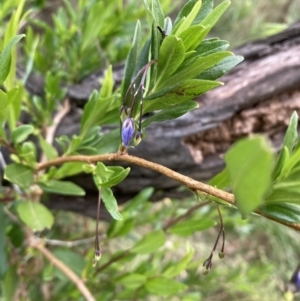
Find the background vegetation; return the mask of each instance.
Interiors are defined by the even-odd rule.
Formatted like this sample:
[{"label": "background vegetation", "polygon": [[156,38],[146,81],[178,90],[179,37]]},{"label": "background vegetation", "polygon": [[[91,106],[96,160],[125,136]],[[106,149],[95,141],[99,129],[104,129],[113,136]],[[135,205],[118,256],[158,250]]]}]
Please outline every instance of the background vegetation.
[{"label": "background vegetation", "polygon": [[[147,201],[154,191],[150,187],[120,209],[125,221],[100,222],[100,231],[102,258],[97,266],[93,268],[95,220],[67,212],[54,212],[55,222],[52,228],[39,233],[46,241],[53,254],[83,278],[98,300],[239,300],[283,300],[284,286],[299,263],[298,233],[286,227],[257,216],[251,216],[246,220],[242,220],[238,211],[221,206],[226,234],[225,258],[221,260],[215,256],[212,269],[208,275],[202,275],[202,265],[211,250],[218,233],[218,214],[214,207],[203,202],[189,214],[189,222],[197,221],[197,228],[191,232],[173,227],[167,223],[195,206],[195,195],[184,200],[166,199],[154,204]],[[82,1],[65,2],[53,15],[53,26],[47,24],[44,20],[42,11],[51,7],[50,1],[25,1],[26,15],[15,22],[27,36],[17,54],[12,53],[12,59],[17,57],[19,63],[23,63],[25,72],[21,80],[25,83],[30,73],[42,74],[46,79],[46,98],[48,109],[42,108],[44,102],[40,97],[28,98],[28,105],[24,110],[36,112],[33,122],[36,126],[50,125],[55,98],[63,99],[65,91],[58,83],[75,83],[94,71],[125,60],[131,47],[136,20],[140,18],[142,30],[146,30],[146,14],[142,1],[128,1],[124,7],[122,1]],[[28,248],[24,242],[26,234],[17,222],[11,222],[4,207],[0,221],[8,238],[9,266],[0,290],[2,300],[75,300],[83,300],[74,283],[50,263],[34,248]],[[210,34],[231,41],[231,47],[283,28],[296,20],[300,4],[296,1],[252,1],[235,1]],[[13,24],[8,27],[8,23],[19,2],[6,0],[1,3],[0,30],[2,41],[9,30],[17,32]],[[158,240],[161,228],[168,234],[165,244],[150,254],[134,244],[150,233],[157,233],[150,241],[152,245]],[[139,275],[150,277],[160,272],[170,281],[157,280],[164,285],[159,293],[155,282],[146,289],[138,289],[146,280]],[[179,2],[164,0],[161,5],[166,13],[178,10]],[[18,199],[7,206],[8,212],[16,213]],[[14,73],[10,74],[6,83],[8,89],[13,89]],[[136,246],[136,256],[125,251]],[[285,10],[281,8],[289,2],[290,6]],[[51,157],[51,147],[47,156]],[[190,290],[184,292],[186,285]],[[113,262],[116,257],[121,259]],[[93,7],[89,12],[88,6]]]}]

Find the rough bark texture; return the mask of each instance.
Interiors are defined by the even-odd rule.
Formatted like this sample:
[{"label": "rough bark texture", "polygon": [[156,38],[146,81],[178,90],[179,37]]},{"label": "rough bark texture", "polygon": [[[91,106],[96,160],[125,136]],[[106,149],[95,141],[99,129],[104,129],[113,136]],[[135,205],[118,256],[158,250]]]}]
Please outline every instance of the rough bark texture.
[{"label": "rough bark texture", "polygon": [[[176,120],[159,124],[154,124],[147,129],[147,138],[135,149],[130,150],[130,153],[164,165],[184,174],[200,180],[207,180],[219,171],[223,166],[222,156],[231,144],[239,138],[254,133],[265,133],[276,147],[280,144],[290,116],[293,110],[299,111],[300,107],[300,23],[296,23],[283,32],[265,39],[249,43],[235,50],[235,54],[244,56],[245,60],[220,80],[226,84],[205,94],[198,99],[200,108]],[[126,180],[117,187],[116,194],[120,201],[125,201],[145,187],[152,186],[167,193],[172,193],[178,187],[177,183],[153,172],[132,165],[132,171]],[[102,70],[85,79],[82,83],[68,87],[68,96],[71,100],[74,107],[72,111],[62,123],[58,130],[57,135],[65,134],[70,135],[78,131],[82,106],[92,91],[99,88],[99,79],[102,75]],[[96,191],[90,178],[85,175],[79,175],[73,179],[88,191],[88,195],[85,199],[79,198],[70,198],[52,197],[48,203],[50,207],[77,211],[90,216],[95,216]],[[27,85],[28,90],[35,94],[43,95],[43,80],[39,78],[30,78]],[[117,86],[120,82],[123,74],[123,65],[115,67],[114,74]]]}]

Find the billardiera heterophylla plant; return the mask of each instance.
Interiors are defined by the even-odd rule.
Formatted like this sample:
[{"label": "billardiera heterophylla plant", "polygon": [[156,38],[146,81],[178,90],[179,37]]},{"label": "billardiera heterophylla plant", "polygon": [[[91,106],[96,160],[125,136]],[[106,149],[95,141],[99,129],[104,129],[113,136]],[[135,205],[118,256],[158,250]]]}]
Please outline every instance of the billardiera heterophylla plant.
[{"label": "billardiera heterophylla plant", "polygon": [[[118,166],[110,166],[101,162],[121,161],[141,166],[162,174],[183,184],[200,198],[236,208],[244,219],[253,212],[300,231],[299,204],[299,176],[300,146],[297,129],[298,115],[293,114],[277,160],[272,149],[263,137],[255,136],[240,141],[224,155],[226,168],[207,185],[180,174],[161,165],[130,155],[130,147],[138,144],[145,136],[147,127],[153,123],[175,119],[198,107],[198,103],[192,99],[222,84],[217,80],[243,59],[226,50],[229,46],[226,41],[207,37],[210,30],[226,10],[230,3],[226,0],[213,9],[213,0],[200,1],[191,0],[186,3],[174,21],[165,16],[158,0],[144,1],[149,23],[149,35],[145,34],[145,27],[137,22],[131,49],[127,58],[123,82],[120,89],[114,90],[112,67],[108,68],[100,91],[94,91],[85,106],[81,120],[79,133],[71,137],[57,137],[62,153],[57,151],[47,133],[53,111],[62,92],[58,75],[47,74],[45,89],[46,101],[26,95],[21,87],[15,87],[15,71],[16,53],[11,51],[23,35],[16,36],[17,29],[8,31],[0,58],[0,84],[5,86],[5,91],[0,89],[1,124],[8,124],[7,131],[0,127],[0,141],[12,154],[12,162],[5,167],[5,179],[18,186],[22,192],[14,210],[18,220],[31,229],[30,236],[36,238],[26,245],[48,254],[34,233],[53,226],[54,216],[42,203],[32,201],[32,189],[37,186],[45,192],[84,197],[84,188],[64,179],[78,173],[85,172],[91,174],[99,193],[94,258],[96,263],[101,257],[98,224],[102,201],[116,223],[130,225],[127,235],[134,225],[131,215],[139,210],[135,201],[127,205],[122,216],[112,189],[126,178],[131,169]],[[192,235],[202,221],[188,220],[185,214],[178,216],[165,226],[157,225],[155,231],[136,241],[133,247],[95,269],[95,273],[99,273],[112,263],[129,255],[154,253],[165,244],[167,231],[178,234]],[[149,289],[157,277],[165,281],[178,275],[187,265],[183,267],[173,263],[180,272],[151,271],[151,277],[140,275],[142,289]],[[220,213],[220,229],[211,253],[203,265],[203,272],[207,273],[212,268],[212,259],[218,243],[222,239],[219,257],[224,257],[225,232],[222,217]],[[29,108],[28,112],[38,112],[39,119],[33,113],[34,123],[17,126],[22,108]],[[36,145],[29,140],[30,135],[36,136],[37,144],[45,155],[39,158]],[[189,212],[195,212],[204,202],[196,202]],[[184,284],[171,280],[176,283],[179,292],[187,288]],[[10,28],[19,22],[14,19]],[[212,227],[214,223],[209,222],[207,227]],[[145,202],[151,197],[148,192]],[[114,236],[107,231],[108,238]],[[193,254],[189,252],[189,263]],[[7,253],[0,251],[0,256]],[[111,126],[102,130],[107,125]]]}]

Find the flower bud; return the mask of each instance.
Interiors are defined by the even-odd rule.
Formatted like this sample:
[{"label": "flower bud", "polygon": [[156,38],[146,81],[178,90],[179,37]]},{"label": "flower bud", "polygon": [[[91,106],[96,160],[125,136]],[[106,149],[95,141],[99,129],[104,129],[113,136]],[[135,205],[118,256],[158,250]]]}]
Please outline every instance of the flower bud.
[{"label": "flower bud", "polygon": [[135,124],[133,118],[126,118],[123,123],[122,126],[122,133],[121,133],[123,145],[126,147],[128,147],[132,139],[134,132],[135,128]]},{"label": "flower bud", "polygon": [[128,110],[127,106],[123,105],[122,105],[120,109],[120,116],[122,123],[128,116]]},{"label": "flower bud", "polygon": [[141,141],[143,137],[142,138],[142,133],[140,131],[136,131],[136,132],[133,139],[133,143],[135,146],[139,144]]},{"label": "flower bud", "polygon": [[101,254],[102,255],[100,250],[95,250],[95,252],[92,265],[94,266],[92,267],[96,266],[96,265],[101,258]]},{"label": "flower bud", "polygon": [[223,259],[225,257],[225,253],[221,251],[222,252],[218,252],[220,253],[218,254],[220,259]]}]

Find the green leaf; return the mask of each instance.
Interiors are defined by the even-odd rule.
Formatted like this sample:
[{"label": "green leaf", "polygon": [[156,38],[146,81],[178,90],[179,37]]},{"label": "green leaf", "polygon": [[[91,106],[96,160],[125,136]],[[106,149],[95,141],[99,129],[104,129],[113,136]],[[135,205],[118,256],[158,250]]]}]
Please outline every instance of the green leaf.
[{"label": "green leaf", "polygon": [[105,74],[105,75],[100,92],[100,97],[103,98],[110,97],[112,94],[113,90],[114,82],[113,78],[112,65],[110,65],[107,70]]},{"label": "green leaf", "polygon": [[83,115],[81,121],[80,133],[80,137],[85,137],[90,130],[96,126],[103,124],[107,124],[111,122],[116,117],[113,115],[119,114],[116,109],[119,105],[114,97],[102,98],[100,97],[98,92],[94,91],[90,97],[86,105],[85,104]]},{"label": "green leaf", "polygon": [[48,160],[51,160],[56,158],[57,156],[58,158],[58,153],[56,149],[50,144],[40,135],[39,138],[39,142],[43,152],[46,156]]},{"label": "green leaf", "polygon": [[106,167],[102,162],[98,162],[96,167],[93,172],[95,182],[98,187],[105,187],[109,188],[116,185],[124,180],[129,173],[130,172],[130,168],[129,167],[125,169],[122,167],[116,166]]},{"label": "green leaf", "polygon": [[124,73],[124,79],[121,99],[124,99],[128,88],[130,86],[132,78],[133,78],[136,65],[139,54],[140,49],[141,37],[141,26],[139,20],[136,25],[135,32],[132,44],[132,47],[128,54],[125,66]]},{"label": "green leaf", "polygon": [[147,187],[138,193],[138,194],[125,204],[123,211],[128,212],[132,214],[136,212],[139,212],[140,206],[144,204],[145,202],[149,200],[152,195],[154,191],[154,188],[152,187]]},{"label": "green leaf", "polygon": [[213,9],[214,4],[214,0],[204,0],[203,2],[200,10],[193,22],[193,24],[197,24],[201,22],[206,16],[210,14]]},{"label": "green leaf", "polygon": [[120,143],[120,129],[118,128],[113,130],[112,130],[102,136],[102,138],[100,142],[97,146],[97,154],[103,154],[107,153],[116,152]]},{"label": "green leaf", "polygon": [[217,79],[221,77],[227,73],[238,64],[243,61],[243,57],[239,56],[230,56],[232,57],[227,57],[213,67],[208,69],[199,76],[196,78],[202,79],[213,80]]},{"label": "green leaf", "polygon": [[34,181],[34,174],[33,170],[29,167],[17,163],[13,163],[13,164],[8,165],[5,170],[5,176],[4,174],[5,179],[6,179],[19,186],[23,188],[28,188]]},{"label": "green leaf", "polygon": [[85,195],[85,191],[79,186],[69,181],[49,180],[45,183],[38,183],[41,188],[45,191],[49,193],[53,193],[57,194],[75,196],[83,196]]},{"label": "green leaf", "polygon": [[17,272],[17,265],[10,265],[6,274],[5,278],[3,282],[3,295],[5,298],[5,300],[14,300],[14,297],[19,286],[19,278]]},{"label": "green leaf", "polygon": [[183,43],[181,39],[177,38],[176,36],[170,35],[164,39],[160,48],[157,69],[157,79],[154,90],[158,90],[160,86],[164,86],[164,81],[172,75],[182,63],[185,57],[185,48]]},{"label": "green leaf", "polygon": [[193,45],[197,45],[201,43],[201,39],[200,38],[205,29],[205,27],[201,25],[193,25],[181,33],[178,37],[181,38],[185,48],[185,52],[189,51],[190,49],[194,49]]},{"label": "green leaf", "polygon": [[156,25],[158,25],[163,28],[164,24],[164,18],[165,20],[164,14],[162,8],[160,4],[160,1],[156,0],[151,0],[152,2],[152,14],[156,22]]},{"label": "green leaf", "polygon": [[177,294],[187,289],[188,288],[185,284],[169,279],[162,277],[153,277],[155,278],[148,279],[148,280],[145,285],[146,288],[149,292],[157,295],[168,296]]},{"label": "green leaf", "polygon": [[34,128],[32,125],[26,124],[24,125],[22,125],[16,128],[12,131],[11,138],[14,143],[17,144],[21,143],[28,138],[28,136],[32,134],[34,130]]},{"label": "green leaf", "polygon": [[118,209],[118,205],[116,200],[111,189],[110,188],[102,187],[101,190],[101,196],[106,208],[113,218],[117,220],[121,220],[123,219],[121,214],[119,213]]},{"label": "green leaf", "polygon": [[156,122],[163,122],[163,121],[175,119],[183,115],[189,111],[193,109],[198,108],[198,103],[194,101],[188,101],[181,104],[172,106],[172,107],[161,111],[145,120],[142,124],[143,129],[144,128],[150,125],[151,123]]},{"label": "green leaf", "polygon": [[82,172],[83,170],[83,163],[81,162],[68,162],[64,164],[58,169],[57,170],[53,176],[56,179],[61,179],[63,178],[72,176]]},{"label": "green leaf", "polygon": [[[72,270],[79,276],[81,276],[81,274],[85,266],[85,261],[82,255],[79,254],[71,250],[67,249],[57,249],[53,250],[53,255],[66,264]],[[56,268],[55,269],[55,273],[60,279],[67,280],[71,281],[70,280],[62,271]]]},{"label": "green leaf", "polygon": [[181,9],[178,14],[174,22],[173,28],[174,27],[185,17],[189,14],[198,0],[189,0]]},{"label": "green leaf", "polygon": [[41,231],[45,229],[46,228],[50,229],[52,226],[54,222],[54,218],[51,212],[42,204],[37,202],[27,201],[23,201],[18,204],[17,209],[18,214],[21,220],[30,228],[34,231]]},{"label": "green leaf", "polygon": [[263,137],[255,136],[251,138],[242,140],[235,144],[225,155],[226,166],[231,182],[232,189],[235,197],[235,202],[242,217],[245,217],[260,205],[265,195],[269,190],[271,182],[271,174],[274,163],[274,156],[272,150]]},{"label": "green leaf", "polygon": [[224,0],[226,1],[222,1],[217,7],[216,6],[210,14],[205,17],[205,18],[201,23],[201,25],[205,26],[206,28],[205,32],[208,33],[217,22],[224,13],[228,8],[230,5],[230,0]]},{"label": "green leaf", "polygon": [[270,203],[277,203],[275,202],[282,203],[292,203],[299,204],[300,206],[300,191],[299,182],[287,182],[283,183],[279,183],[279,184],[265,200],[265,202]]},{"label": "green leaf", "polygon": [[120,278],[115,279],[115,282],[124,286],[128,288],[135,289],[145,284],[147,280],[146,276],[145,276],[141,274],[134,273],[130,273],[130,274],[125,275]]},{"label": "green leaf", "polygon": [[[109,227],[107,231],[107,235],[109,238],[125,236],[126,235],[132,230],[136,222],[136,219],[134,218],[128,218],[130,219],[122,220],[114,220],[111,222]],[[124,217],[124,214],[122,210],[123,215]]]},{"label": "green leaf", "polygon": [[6,217],[4,211],[4,204],[0,204],[0,280],[2,281],[4,278],[6,274],[8,266],[7,263],[6,244]]},{"label": "green leaf", "polygon": [[212,39],[207,39],[201,42],[197,48],[195,50],[195,55],[198,56],[206,56],[217,52],[224,51],[229,47],[229,43],[228,41],[220,40],[217,38],[210,38]]},{"label": "green leaf", "polygon": [[173,278],[178,275],[184,270],[185,270],[188,265],[193,257],[194,253],[195,250],[188,245],[187,249],[187,253],[180,261],[172,262],[171,263],[168,267],[163,273],[163,276],[167,278]]},{"label": "green leaf", "polygon": [[166,239],[165,236],[164,232],[161,230],[157,230],[149,233],[143,236],[143,238],[136,243],[132,248],[131,251],[132,253],[143,254],[149,254],[155,251],[164,245]]},{"label": "green leaf", "polygon": [[288,150],[290,155],[292,154],[293,150],[294,147],[298,138],[298,115],[296,111],[294,111],[290,119],[289,125],[286,132],[283,143],[283,146],[287,147]]},{"label": "green leaf", "polygon": [[285,146],[283,146],[277,158],[276,164],[272,174],[272,179],[275,180],[281,176],[281,173],[286,162],[288,161],[289,157],[290,157],[288,148]]},{"label": "green leaf", "polygon": [[207,229],[215,225],[214,221],[210,219],[203,219],[199,220],[189,220],[180,222],[168,229],[168,233],[171,233],[176,234],[183,237],[188,236],[192,234],[197,231],[202,231]]},{"label": "green leaf", "polygon": [[223,190],[229,187],[230,185],[230,180],[227,168],[225,167],[222,171],[212,178],[209,183],[210,185],[218,188]]},{"label": "green leaf", "polygon": [[220,52],[209,55],[204,57],[200,57],[196,59],[191,62],[181,70],[176,73],[164,82],[164,86],[167,86],[173,84],[171,83],[183,82],[184,80],[191,79],[197,76],[198,76],[206,70],[212,67],[221,61],[225,58],[229,56],[233,56],[231,52],[223,51],[224,52]]},{"label": "green leaf", "polygon": [[196,2],[195,3],[193,7],[190,11],[187,16],[183,17],[178,24],[174,24],[174,28],[172,33],[178,35],[190,27],[200,10],[202,3],[202,1],[200,0]]},{"label": "green leaf", "polygon": [[25,36],[24,34],[20,34],[22,35],[17,35],[11,39],[8,43],[4,48],[0,55],[0,87],[4,82],[5,80],[8,75],[10,70],[11,58],[11,51],[13,46]]},{"label": "green leaf", "polygon": [[277,221],[289,224],[300,224],[300,217],[299,213],[300,209],[300,205],[296,204],[289,203],[267,202],[269,203],[265,203],[259,208],[263,215]]}]

